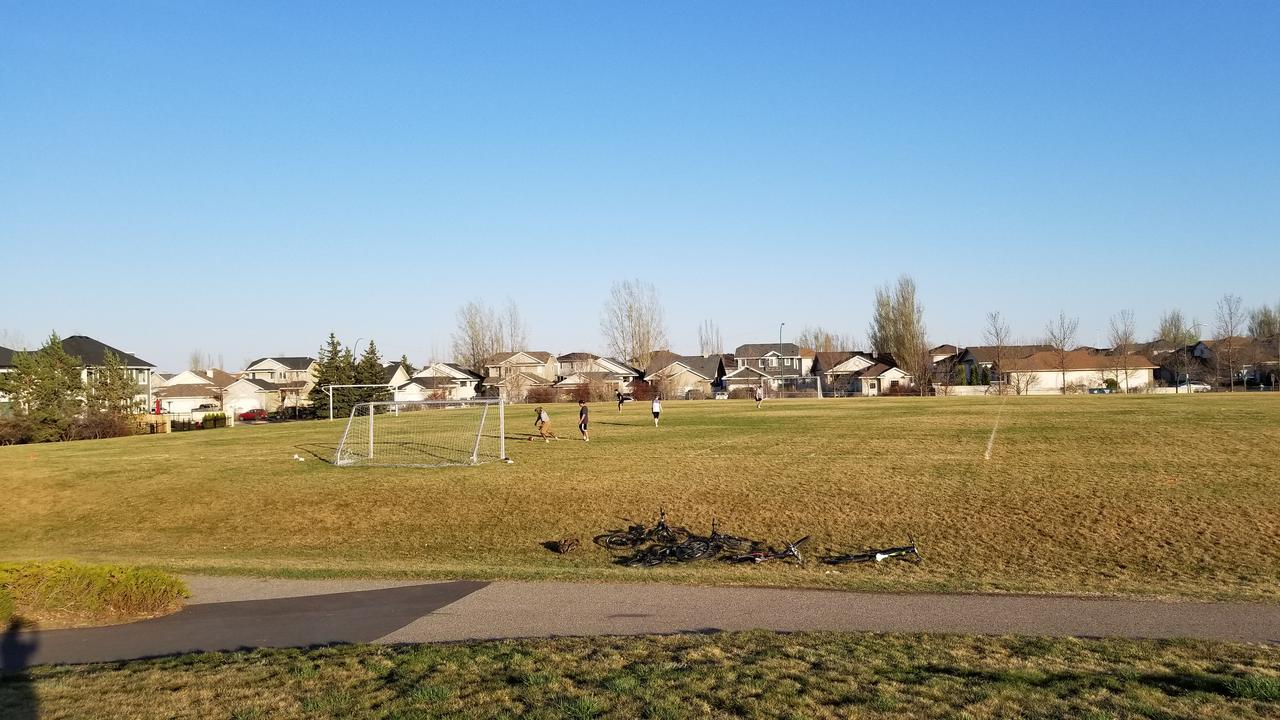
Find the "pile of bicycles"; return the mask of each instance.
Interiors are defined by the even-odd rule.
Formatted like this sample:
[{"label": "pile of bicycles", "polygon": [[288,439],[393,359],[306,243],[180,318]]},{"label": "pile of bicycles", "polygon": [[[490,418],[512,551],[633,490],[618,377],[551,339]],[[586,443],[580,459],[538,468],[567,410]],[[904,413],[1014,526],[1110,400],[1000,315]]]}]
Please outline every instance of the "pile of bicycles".
[{"label": "pile of bicycles", "polygon": [[[658,522],[651,527],[634,523],[625,529],[615,529],[596,536],[594,543],[614,553],[617,564],[633,567],[651,567],[666,564],[686,563],[714,559],[731,564],[757,564],[774,561],[793,562],[801,567],[806,562],[800,548],[810,540],[809,536],[775,547],[758,540],[721,533],[714,518],[708,535],[698,535],[683,527],[670,525],[667,521],[665,511],[660,508]],[[819,562],[830,565],[882,562],[891,559],[918,563],[923,559],[913,537],[906,546],[879,548],[866,548],[856,552],[825,555],[818,558]]]}]

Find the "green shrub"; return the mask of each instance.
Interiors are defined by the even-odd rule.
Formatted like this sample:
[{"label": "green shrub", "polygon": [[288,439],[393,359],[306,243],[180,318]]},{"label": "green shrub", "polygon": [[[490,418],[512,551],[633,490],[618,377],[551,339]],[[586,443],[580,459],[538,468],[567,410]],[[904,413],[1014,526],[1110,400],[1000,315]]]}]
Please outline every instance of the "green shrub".
[{"label": "green shrub", "polygon": [[181,580],[159,570],[115,565],[94,565],[70,561],[0,563],[0,623],[6,623],[13,615],[27,621],[62,625],[73,624],[90,624],[165,614],[179,609],[184,598],[189,597],[189,590]]}]

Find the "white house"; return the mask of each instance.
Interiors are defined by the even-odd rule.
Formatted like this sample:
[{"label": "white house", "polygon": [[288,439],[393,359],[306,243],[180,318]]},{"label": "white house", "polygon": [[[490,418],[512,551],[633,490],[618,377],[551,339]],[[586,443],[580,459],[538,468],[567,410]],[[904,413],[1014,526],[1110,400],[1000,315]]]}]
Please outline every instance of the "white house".
[{"label": "white house", "polygon": [[419,371],[411,378],[396,386],[395,400],[402,401],[436,399],[465,400],[475,397],[477,385],[484,379],[480,375],[455,363],[433,363]]},{"label": "white house", "polygon": [[238,415],[249,410],[260,409],[269,412],[274,412],[282,406],[282,392],[279,385],[266,380],[241,377],[223,389],[222,398],[223,409],[228,413]]},{"label": "white house", "polygon": [[1100,387],[1109,379],[1115,379],[1122,389],[1144,388],[1152,385],[1157,365],[1144,356],[1135,354],[1121,355],[1109,355],[1082,350],[1071,350],[1060,358],[1057,352],[1049,351],[1037,352],[1026,357],[1005,361],[1003,371],[1008,383],[1018,392],[1026,394],[1057,394],[1063,392],[1064,378],[1066,387]]}]

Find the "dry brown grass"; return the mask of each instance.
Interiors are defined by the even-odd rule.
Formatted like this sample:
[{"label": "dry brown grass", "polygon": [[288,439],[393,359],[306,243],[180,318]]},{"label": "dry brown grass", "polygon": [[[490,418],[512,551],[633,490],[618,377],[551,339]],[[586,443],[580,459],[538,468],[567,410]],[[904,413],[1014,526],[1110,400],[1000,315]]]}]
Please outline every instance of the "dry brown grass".
[{"label": "dry brown grass", "polygon": [[[331,453],[342,424],[318,422],[0,449],[0,558],[76,558],[154,564],[174,569],[274,574],[639,580],[874,589],[1125,594],[1280,599],[1280,397],[1238,394],[1233,396],[1008,398],[989,462],[982,459],[1001,401],[996,398],[926,398],[771,402],[758,412],[748,401],[669,402],[661,429],[653,428],[645,408],[630,407],[619,417],[610,403],[594,407],[593,442],[509,443],[516,464],[434,470],[337,468],[316,460],[294,462],[293,453]],[[618,524],[619,514],[650,521],[661,503],[679,523],[704,530],[714,515],[727,531],[774,540],[811,533],[818,547],[847,548],[900,541],[914,532],[927,556],[923,565],[889,564],[827,572],[821,567],[726,567],[713,563],[645,571],[610,566],[606,553],[588,545],[565,557],[544,549],[543,541],[590,535]],[[568,425],[574,408],[554,406],[560,426]],[[525,409],[517,409],[508,426],[523,429]]]},{"label": "dry brown grass", "polygon": [[748,633],[632,638],[581,638],[399,647],[352,646],[309,651],[287,650],[205,655],[105,665],[34,669],[27,678],[0,681],[0,715],[18,717],[37,709],[46,718],[727,718],[1064,718],[1272,718],[1280,714],[1280,656],[1270,647],[1188,642],[965,637],[928,635],[800,634]]}]

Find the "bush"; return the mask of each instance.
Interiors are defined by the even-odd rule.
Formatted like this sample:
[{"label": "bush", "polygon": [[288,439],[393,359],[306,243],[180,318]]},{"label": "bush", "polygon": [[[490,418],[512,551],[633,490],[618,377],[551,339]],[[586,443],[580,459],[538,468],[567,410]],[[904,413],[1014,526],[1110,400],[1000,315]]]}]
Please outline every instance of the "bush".
[{"label": "bush", "polygon": [[190,592],[181,580],[158,570],[115,565],[93,565],[70,561],[0,563],[0,624],[6,624],[13,616],[28,622],[39,622],[57,625],[84,625],[161,615],[176,611]]},{"label": "bush", "polygon": [[542,404],[555,402],[557,393],[555,389],[548,385],[541,385],[529,389],[526,393],[525,402],[533,404]]},{"label": "bush", "polygon": [[12,416],[10,417],[0,417],[0,446],[7,445],[25,444],[33,441],[32,432],[29,422],[23,417]]},{"label": "bush", "polygon": [[1111,392],[1118,392],[1120,389],[1120,385],[1119,381],[1114,378],[1107,378],[1103,380],[1103,385]]},{"label": "bush", "polygon": [[640,402],[652,400],[655,394],[655,390],[652,384],[643,380],[638,379],[633,381],[631,395],[635,401]]},{"label": "bush", "polygon": [[699,389],[691,389],[685,394],[685,399],[690,400],[707,400],[707,393]]},{"label": "bush", "polygon": [[135,426],[129,417],[118,413],[90,412],[82,417],[76,419],[71,427],[69,439],[74,440],[97,439],[128,436],[134,434]]},{"label": "bush", "polygon": [[729,399],[754,399],[754,388],[748,387],[734,387],[729,392]]}]

